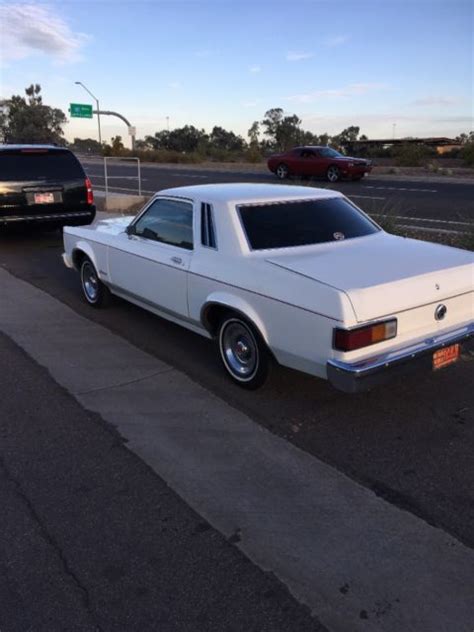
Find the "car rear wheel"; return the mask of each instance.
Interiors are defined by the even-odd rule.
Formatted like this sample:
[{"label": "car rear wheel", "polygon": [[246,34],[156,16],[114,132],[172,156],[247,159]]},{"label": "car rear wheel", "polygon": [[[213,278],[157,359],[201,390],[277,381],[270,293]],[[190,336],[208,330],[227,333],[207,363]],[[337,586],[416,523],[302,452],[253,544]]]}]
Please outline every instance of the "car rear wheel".
[{"label": "car rear wheel", "polygon": [[86,301],[94,307],[100,307],[104,306],[109,302],[110,296],[110,291],[100,280],[93,264],[88,257],[84,257],[81,264],[80,271],[81,287],[83,295]]},{"label": "car rear wheel", "polygon": [[326,177],[329,182],[337,182],[340,178],[340,171],[338,167],[334,165],[333,165],[328,168],[326,173]]},{"label": "car rear wheel", "polygon": [[289,170],[286,164],[282,163],[278,165],[278,166],[275,173],[276,173],[277,177],[281,180],[288,178],[289,174]]},{"label": "car rear wheel", "polygon": [[244,319],[236,315],[228,314],[220,323],[218,335],[218,341],[220,356],[226,370],[230,376],[239,386],[251,390],[258,388],[267,380],[270,368],[270,355],[264,342],[257,330]]}]

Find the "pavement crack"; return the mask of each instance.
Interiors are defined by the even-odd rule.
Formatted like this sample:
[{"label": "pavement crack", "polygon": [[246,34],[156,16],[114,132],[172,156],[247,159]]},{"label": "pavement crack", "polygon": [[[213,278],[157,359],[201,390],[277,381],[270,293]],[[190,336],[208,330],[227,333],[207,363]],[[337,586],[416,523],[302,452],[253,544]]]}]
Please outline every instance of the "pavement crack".
[{"label": "pavement crack", "polygon": [[89,614],[97,632],[103,632],[101,626],[95,621],[95,617],[92,610],[90,597],[88,589],[82,582],[71,567],[60,545],[49,531],[47,527],[37,512],[33,504],[21,485],[20,481],[16,479],[7,466],[3,457],[0,454],[0,469],[3,473],[7,481],[11,483],[17,495],[24,503],[31,518],[37,526],[42,537],[45,541],[56,553],[66,576],[69,577],[80,593],[82,601],[86,610]]},{"label": "pavement crack", "polygon": [[99,387],[86,390],[75,393],[76,396],[80,396],[98,392],[130,385],[142,382],[157,376],[171,372],[176,370],[173,366],[168,368],[159,370],[149,375],[144,376],[135,379]]}]

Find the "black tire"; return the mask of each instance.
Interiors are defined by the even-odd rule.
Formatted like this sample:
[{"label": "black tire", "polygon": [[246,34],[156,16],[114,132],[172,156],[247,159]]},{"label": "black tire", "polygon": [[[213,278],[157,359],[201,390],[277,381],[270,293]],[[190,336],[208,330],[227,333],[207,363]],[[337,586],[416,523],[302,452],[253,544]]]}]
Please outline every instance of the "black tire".
[{"label": "black tire", "polygon": [[84,256],[80,265],[80,277],[82,294],[86,302],[93,307],[97,308],[106,306],[110,300],[110,291],[99,279],[97,272],[91,260],[86,256]]},{"label": "black tire", "polygon": [[277,167],[275,173],[278,179],[283,180],[288,178],[289,176],[289,171],[288,166],[284,163],[280,163]]},{"label": "black tire", "polygon": [[326,178],[329,182],[333,183],[337,182],[340,178],[340,172],[339,168],[335,165],[331,165],[327,170],[326,174]]},{"label": "black tire", "polygon": [[255,327],[240,315],[233,313],[228,313],[222,319],[219,325],[217,341],[220,358],[228,374],[234,382],[244,389],[255,390],[264,384],[268,378],[271,366],[271,357],[267,347],[262,337]]}]

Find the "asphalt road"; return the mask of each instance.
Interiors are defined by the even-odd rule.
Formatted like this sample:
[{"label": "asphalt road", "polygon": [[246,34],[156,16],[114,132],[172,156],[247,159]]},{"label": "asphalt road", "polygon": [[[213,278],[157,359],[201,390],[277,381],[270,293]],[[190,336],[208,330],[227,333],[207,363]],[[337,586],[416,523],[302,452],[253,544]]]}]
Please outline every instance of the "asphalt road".
[{"label": "asphalt road", "polygon": [[325,632],[306,606],[299,605],[277,578],[257,568],[233,545],[186,505],[164,482],[126,447],[118,433],[97,415],[87,412],[39,366],[8,338],[0,333],[0,391],[0,504],[2,508],[0,530],[0,629],[4,632],[102,632],[224,632]]},{"label": "asphalt road", "polygon": [[[392,180],[370,176],[359,182],[341,182],[331,185],[323,180],[313,180],[304,183],[314,186],[330,187],[341,191],[368,213],[372,214],[396,216],[400,224],[419,226],[449,230],[465,230],[468,225],[474,221],[474,181],[470,184],[434,181],[430,178],[420,181],[407,178]],[[277,178],[268,172],[251,170],[245,171],[210,170],[185,166],[167,167],[156,165],[141,165],[142,189],[148,194],[170,187],[209,183],[232,182],[241,181],[278,183]],[[138,191],[137,168],[135,164],[110,162],[108,169],[108,185],[111,190],[133,193]],[[105,183],[103,165],[96,161],[83,161],[86,170],[96,188],[103,188]],[[298,182],[293,179],[285,182]]]},{"label": "asphalt road", "polygon": [[469,546],[474,547],[474,391],[474,371],[473,356],[467,353],[461,362],[448,370],[400,381],[366,394],[345,395],[335,391],[327,383],[287,369],[276,368],[267,386],[258,392],[245,392],[229,382],[221,368],[211,342],[120,300],[106,310],[93,310],[81,301],[77,276],[63,267],[60,258],[62,247],[60,233],[6,235],[0,238],[0,264],[13,273],[58,298],[79,313],[99,323],[165,362],[178,368],[265,427],[332,465],[394,504],[449,532]]}]

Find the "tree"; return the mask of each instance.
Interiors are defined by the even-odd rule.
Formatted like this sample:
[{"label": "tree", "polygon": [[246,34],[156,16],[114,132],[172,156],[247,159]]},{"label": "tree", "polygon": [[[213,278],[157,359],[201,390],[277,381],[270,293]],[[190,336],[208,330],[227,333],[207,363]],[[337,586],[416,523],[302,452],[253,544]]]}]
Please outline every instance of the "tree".
[{"label": "tree", "polygon": [[5,142],[10,143],[47,143],[64,144],[63,128],[67,121],[65,114],[59,109],[44,105],[42,99],[40,84],[32,84],[24,90],[27,98],[15,95],[2,103],[2,113],[0,117],[0,130]]},{"label": "tree", "polygon": [[223,128],[218,126],[214,126],[209,137],[209,145],[213,148],[225,151],[242,151],[244,148],[245,142],[243,138],[237,135],[232,131],[228,131]]},{"label": "tree", "polygon": [[302,121],[294,114],[290,116],[284,116],[284,111],[280,108],[272,108],[265,113],[265,117],[262,121],[262,125],[265,129],[265,133],[271,140],[275,149],[282,151],[300,142],[301,134],[300,126]]},{"label": "tree", "polygon": [[112,144],[112,153],[113,155],[117,155],[124,149],[124,145],[122,141],[122,137],[119,135],[116,136],[111,138]]},{"label": "tree", "polygon": [[260,125],[258,121],[254,121],[254,122],[249,129],[247,133],[250,143],[249,143],[251,148],[258,148],[259,142],[259,131]]},{"label": "tree", "polygon": [[88,138],[84,139],[78,138],[74,138],[74,140],[70,147],[72,150],[84,153],[101,153],[101,147],[98,141],[94,139]]}]

